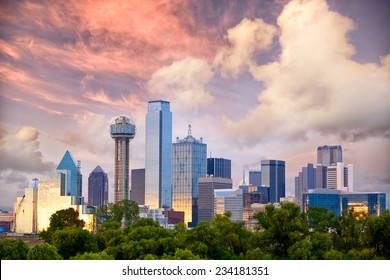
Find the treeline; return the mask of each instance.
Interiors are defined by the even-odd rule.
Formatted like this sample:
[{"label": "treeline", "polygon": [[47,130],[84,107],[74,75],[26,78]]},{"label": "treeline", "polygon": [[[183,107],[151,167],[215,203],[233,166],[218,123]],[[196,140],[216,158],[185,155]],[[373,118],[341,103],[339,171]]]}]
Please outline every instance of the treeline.
[{"label": "treeline", "polygon": [[[29,248],[23,241],[7,240],[0,242],[0,259],[22,259],[39,260],[43,259],[100,260],[131,260],[135,259],[150,260],[190,260],[207,259],[222,260],[241,259],[246,260],[273,259],[314,260],[319,259],[330,260],[353,259],[390,259],[390,212],[387,210],[379,217],[351,212],[341,217],[336,217],[333,212],[329,212],[324,208],[312,208],[306,213],[302,213],[297,205],[290,203],[284,203],[278,209],[271,205],[267,206],[265,212],[257,212],[254,217],[257,223],[257,231],[253,232],[244,227],[243,222],[233,222],[229,219],[230,213],[215,216],[211,223],[202,222],[192,229],[186,229],[184,224],[177,224],[173,230],[165,229],[151,219],[138,219],[136,206],[122,204],[117,207],[115,216],[109,208],[101,212],[105,213],[98,224],[96,232],[92,233],[84,229],[84,222],[77,219],[78,213],[71,208],[59,211],[51,216],[49,229],[39,234],[45,243],[35,245]],[[124,221],[127,226],[121,228]]]}]

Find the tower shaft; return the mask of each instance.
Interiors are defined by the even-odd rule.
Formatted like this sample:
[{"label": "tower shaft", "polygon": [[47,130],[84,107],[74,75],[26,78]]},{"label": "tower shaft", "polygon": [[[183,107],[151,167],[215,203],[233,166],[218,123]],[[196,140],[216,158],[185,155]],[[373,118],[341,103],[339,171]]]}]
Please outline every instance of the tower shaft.
[{"label": "tower shaft", "polygon": [[119,137],[121,138],[115,138],[115,170],[114,193],[114,203],[121,201],[125,199],[128,200],[129,198],[129,138]]}]

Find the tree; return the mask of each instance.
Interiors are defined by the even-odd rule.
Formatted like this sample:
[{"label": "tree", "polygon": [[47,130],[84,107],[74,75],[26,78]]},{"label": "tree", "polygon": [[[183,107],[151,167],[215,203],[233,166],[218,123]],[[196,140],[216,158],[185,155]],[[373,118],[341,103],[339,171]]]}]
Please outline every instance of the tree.
[{"label": "tree", "polygon": [[368,218],[364,234],[365,243],[366,243],[368,247],[373,248],[375,251],[376,256],[385,258],[390,259],[390,210],[385,210],[380,216],[376,217],[377,216],[372,216]]},{"label": "tree", "polygon": [[70,227],[82,228],[85,226],[85,222],[83,220],[79,219],[79,215],[78,211],[73,208],[69,208],[67,209],[59,210],[52,214],[50,218],[50,223],[48,229],[44,230],[40,233],[40,237],[46,242],[52,244],[52,237],[55,231],[64,229]]},{"label": "tree", "polygon": [[138,204],[133,201],[130,201],[125,199],[118,202],[100,206],[100,207],[95,210],[97,229],[105,222],[110,222],[114,221],[123,224],[124,227],[127,227],[139,219],[139,209]]},{"label": "tree", "polygon": [[6,240],[0,241],[0,259],[3,260],[26,260],[27,258],[27,254],[29,249],[27,245],[21,240],[10,240]]},{"label": "tree", "polygon": [[317,232],[326,233],[328,233],[330,229],[334,227],[335,213],[332,211],[329,212],[325,207],[310,207],[307,213],[309,225],[311,229]]},{"label": "tree", "polygon": [[309,233],[309,230],[305,213],[301,213],[300,207],[292,203],[282,203],[280,209],[276,209],[273,205],[267,205],[265,211],[266,212],[257,212],[254,216],[258,223],[258,228],[262,233],[260,237],[262,249],[277,258],[288,258],[288,249],[297,242],[306,238]]},{"label": "tree", "polygon": [[57,249],[59,253],[65,260],[79,253],[90,252],[98,252],[98,247],[97,242],[95,238],[91,233],[86,230],[80,228],[74,227],[69,227],[64,229],[55,231],[52,237],[53,242],[52,243]]},{"label": "tree", "polygon": [[70,258],[70,260],[114,260],[114,257],[111,255],[109,255],[104,251],[96,253],[86,252],[81,254],[79,253],[75,256]]},{"label": "tree", "polygon": [[36,244],[30,248],[27,255],[27,259],[30,260],[62,260],[62,257],[58,254],[57,249],[56,247],[46,243],[43,244]]}]

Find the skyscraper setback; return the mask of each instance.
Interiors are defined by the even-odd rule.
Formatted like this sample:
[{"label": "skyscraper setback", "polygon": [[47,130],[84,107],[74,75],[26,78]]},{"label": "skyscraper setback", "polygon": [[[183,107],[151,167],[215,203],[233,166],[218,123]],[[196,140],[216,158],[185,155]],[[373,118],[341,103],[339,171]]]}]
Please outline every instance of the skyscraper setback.
[{"label": "skyscraper setback", "polygon": [[129,117],[121,115],[115,118],[112,122],[110,126],[110,132],[111,136],[115,141],[115,164],[114,187],[114,203],[121,201],[125,199],[128,200],[129,198],[129,142],[135,137],[136,131],[136,126]]},{"label": "skyscraper setback", "polygon": [[148,112],[146,113],[145,162],[145,204],[154,209],[160,208],[169,209],[172,207],[172,114],[170,111],[170,103],[162,100],[148,101]]}]

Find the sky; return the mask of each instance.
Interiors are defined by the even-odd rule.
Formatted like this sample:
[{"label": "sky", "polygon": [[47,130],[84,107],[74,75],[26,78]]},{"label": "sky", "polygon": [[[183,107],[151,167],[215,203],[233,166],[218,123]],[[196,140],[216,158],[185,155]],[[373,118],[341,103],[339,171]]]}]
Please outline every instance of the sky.
[{"label": "sky", "polygon": [[145,167],[145,117],[148,100],[162,99],[170,102],[173,116],[173,139],[186,137],[189,123],[194,137],[203,139],[209,156],[232,159],[232,175],[235,188],[243,182],[243,170],[248,183],[248,170],[259,170],[261,159],[286,160],[286,195],[294,195],[294,178],[306,163],[316,163],[316,148],[323,145],[342,145],[344,162],[354,164],[354,183],[356,191],[381,191],[387,193],[387,208],[390,203],[390,37],[387,30],[390,25],[390,2],[385,0],[323,0],[305,1],[235,0],[165,1],[131,0],[83,1],[75,0],[49,1],[0,1],[0,209],[11,211],[17,196],[22,196],[31,179],[44,177],[55,169],[67,150],[80,162],[83,178],[83,193],[87,200],[87,181],[89,173],[99,164],[108,174],[111,200],[113,196],[114,143],[108,132],[110,122],[118,115],[128,115],[137,125],[137,133],[130,147],[130,169]]}]

